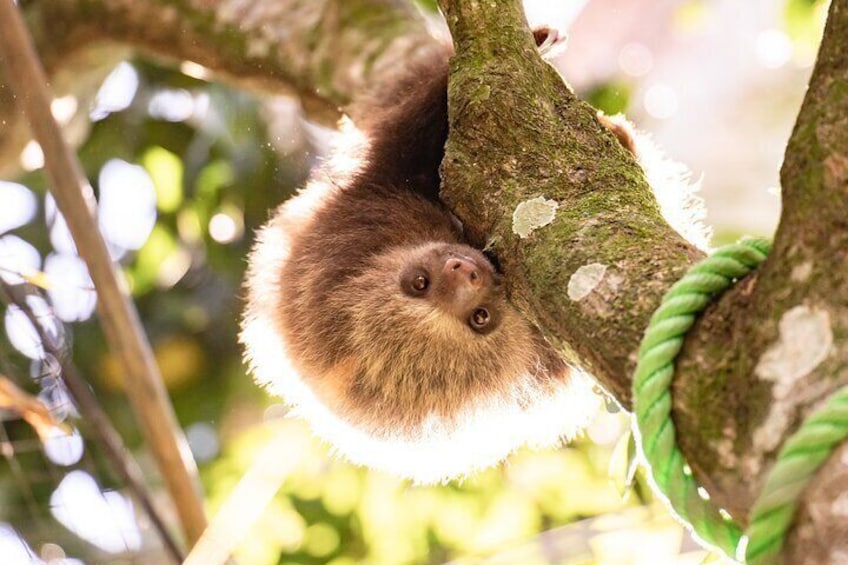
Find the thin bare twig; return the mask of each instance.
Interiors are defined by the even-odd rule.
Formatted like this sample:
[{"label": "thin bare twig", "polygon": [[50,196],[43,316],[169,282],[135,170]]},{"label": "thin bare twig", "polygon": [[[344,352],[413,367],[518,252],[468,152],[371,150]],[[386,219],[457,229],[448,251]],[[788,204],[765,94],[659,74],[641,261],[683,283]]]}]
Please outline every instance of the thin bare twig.
[{"label": "thin bare twig", "polygon": [[166,549],[173,558],[175,563],[182,563],[183,555],[160,513],[156,509],[145,487],[144,475],[130,451],[125,446],[121,437],[102,408],[86,382],[81,375],[62,344],[58,344],[49,338],[38,318],[21,295],[22,291],[33,288],[30,284],[13,286],[0,279],[0,295],[7,304],[14,304],[22,311],[34,328],[45,352],[53,356],[58,362],[61,370],[60,375],[81,412],[86,426],[103,449],[118,476],[126,483],[131,492],[148,516],[159,535]]},{"label": "thin bare twig", "polygon": [[[252,528],[285,480],[301,460],[306,446],[304,437],[293,438],[282,429],[273,429],[270,439],[254,459],[250,467],[227,497],[201,538],[190,551],[183,565],[222,565],[233,562],[228,560],[232,553],[244,540]],[[276,425],[268,423],[275,428],[282,428],[279,421]]]},{"label": "thin bare twig", "polygon": [[94,206],[92,190],[83,174],[81,165],[62,139],[61,132],[51,113],[51,99],[44,70],[38,59],[20,13],[12,0],[0,0],[0,54],[10,83],[30,124],[33,135],[40,144],[44,154],[46,169],[57,205],[64,216],[79,253],[86,263],[98,294],[99,317],[108,343],[122,361],[127,376],[125,380],[128,396],[178,513],[183,530],[190,543],[194,543],[200,536],[206,524],[196,473],[196,467],[188,449],[184,435],[178,424],[137,313],[124,287],[119,284],[117,273],[93,217]]},{"label": "thin bare twig", "polygon": [[61,430],[64,426],[54,418],[46,406],[37,398],[20,389],[11,379],[0,373],[0,408],[11,411],[16,413],[30,425],[41,439],[48,438],[50,433],[57,429]]}]

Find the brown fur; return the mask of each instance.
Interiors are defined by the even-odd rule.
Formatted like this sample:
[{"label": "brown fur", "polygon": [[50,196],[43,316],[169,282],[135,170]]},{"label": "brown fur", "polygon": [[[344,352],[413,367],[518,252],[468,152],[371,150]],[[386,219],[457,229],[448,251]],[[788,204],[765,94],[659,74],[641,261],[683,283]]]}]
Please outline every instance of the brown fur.
[{"label": "brown fur", "polygon": [[[411,298],[402,294],[397,277],[415,256],[414,250],[420,246],[449,244],[482,262],[488,262],[478,251],[461,244],[461,237],[447,211],[403,187],[374,185],[370,180],[374,173],[368,165],[363,173],[315,214],[306,233],[292,242],[291,255],[279,275],[278,329],[288,345],[289,353],[303,378],[313,383],[319,397],[352,424],[379,435],[396,430],[417,434],[414,428],[432,414],[449,420],[479,396],[508,385],[511,378],[529,369],[540,381],[565,378],[567,369],[521,316],[508,305],[501,289],[490,284],[494,302],[505,318],[491,334],[479,335],[461,321],[439,310],[430,299]],[[385,175],[394,156],[380,155],[379,166]],[[434,192],[437,186],[423,187]]]},{"label": "brown fur", "polygon": [[636,153],[636,147],[634,138],[631,129],[627,123],[614,121],[599,111],[598,116],[597,116],[601,124],[609,130],[614,135],[621,145],[631,153],[635,155]]},{"label": "brown fur", "polygon": [[[343,437],[366,437],[369,445],[418,446],[435,440],[474,445],[463,431],[478,414],[532,415],[533,407],[572,385],[569,369],[536,330],[507,301],[493,267],[480,252],[464,244],[456,222],[437,200],[439,185],[438,170],[447,133],[447,51],[410,73],[381,98],[385,104],[360,125],[367,140],[364,163],[353,175],[339,182],[328,164],[300,196],[282,206],[262,233],[251,260],[247,283],[248,301],[242,338],[259,379],[281,387],[282,392],[311,419],[315,428],[355,461],[378,465],[424,481],[438,480],[499,459],[528,438],[511,438],[462,465],[448,464],[431,473],[404,464],[401,454],[377,455],[348,446],[335,432],[320,432],[333,426],[344,428]],[[419,264],[428,253],[441,258],[455,252],[479,267],[484,279],[480,295],[497,319],[490,332],[475,332],[463,317],[449,313],[454,286],[439,287],[445,296],[410,297],[401,290],[400,277],[404,270]],[[576,423],[560,430],[561,423],[550,422],[544,440],[575,432]],[[581,423],[585,418],[581,407],[572,417]],[[271,345],[259,346],[257,340],[271,338]],[[268,367],[262,348],[274,359]],[[287,374],[282,365],[289,364],[296,374]],[[274,347],[284,352],[276,362]]]}]

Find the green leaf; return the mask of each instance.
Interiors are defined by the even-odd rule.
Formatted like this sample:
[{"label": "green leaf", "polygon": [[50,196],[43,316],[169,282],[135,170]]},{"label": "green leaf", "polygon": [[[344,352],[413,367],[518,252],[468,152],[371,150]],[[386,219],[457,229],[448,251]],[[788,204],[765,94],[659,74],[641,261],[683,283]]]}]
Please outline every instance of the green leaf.
[{"label": "green leaf", "polygon": [[151,176],[153,181],[157,197],[157,206],[160,211],[165,213],[176,212],[183,200],[182,180],[183,176],[183,165],[181,160],[178,156],[159,146],[154,146],[147,150],[141,158],[141,163]]},{"label": "green leaf", "polygon": [[636,445],[632,432],[628,429],[622,435],[616,443],[610,456],[609,474],[615,487],[623,498],[628,494],[633,485],[638,464]]},{"label": "green leaf", "polygon": [[161,225],[157,224],[152,231],[146,243],[139,251],[131,272],[133,295],[140,295],[152,289],[156,281],[160,268],[169,256],[179,248],[172,233]]}]

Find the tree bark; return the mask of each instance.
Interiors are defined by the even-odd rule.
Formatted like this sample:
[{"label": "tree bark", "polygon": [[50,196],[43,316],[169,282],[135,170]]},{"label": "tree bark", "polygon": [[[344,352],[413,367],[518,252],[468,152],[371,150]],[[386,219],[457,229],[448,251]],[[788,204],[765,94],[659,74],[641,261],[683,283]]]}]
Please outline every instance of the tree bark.
[{"label": "tree bark", "polygon": [[[739,285],[719,300],[694,329],[682,354],[675,394],[680,440],[696,474],[717,502],[743,521],[782,443],[827,396],[848,382],[848,286],[844,283],[848,257],[848,51],[848,1],[833,0],[817,62],[787,150],[781,173],[783,212],[771,254],[758,276]],[[833,460],[818,476],[806,494],[786,557],[790,563],[826,563],[840,551],[848,557],[848,513],[838,505],[848,501],[833,494],[848,492],[848,476],[843,447]]]},{"label": "tree bark", "polygon": [[[641,334],[664,291],[698,255],[658,220],[647,187],[628,159],[598,126],[593,115],[534,53],[518,1],[440,0],[457,48],[449,90],[451,132],[443,165],[443,196],[480,243],[486,243],[499,256],[515,299],[567,356],[577,352],[577,358],[627,407],[633,360]],[[784,211],[771,257],[759,272],[738,284],[701,317],[682,353],[674,389],[675,415],[679,441],[688,461],[714,501],[743,523],[782,442],[825,397],[848,382],[848,289],[843,280],[848,257],[848,79],[848,0],[834,0],[810,88],[789,145],[782,173]],[[790,562],[824,563],[848,553],[848,498],[833,495],[848,492],[848,469],[843,460],[824,469],[808,492],[786,553]],[[539,196],[550,205],[548,220],[528,237],[515,234],[516,215],[522,203]],[[574,300],[566,288],[588,266],[602,265],[604,275],[588,299]]]},{"label": "tree bark", "polygon": [[[630,406],[630,379],[641,334],[664,292],[700,254],[666,225],[637,166],[535,51],[518,0],[440,0],[457,47],[449,92],[451,133],[443,166],[443,196],[464,222],[471,238],[495,252],[510,282],[511,297],[567,358],[587,368],[624,407]],[[771,258],[757,274],[739,283],[706,311],[692,331],[680,359],[674,393],[679,442],[700,483],[742,523],[779,446],[800,420],[830,392],[848,381],[848,287],[843,283],[848,247],[848,59],[843,41],[848,35],[848,0],[833,0],[820,55],[783,167],[784,212]],[[409,57],[423,57],[436,45],[421,18],[400,0],[260,0],[249,4],[223,0],[141,3],[118,0],[30,0],[26,9],[47,67],[57,73],[68,56],[105,39],[173,60],[190,60],[239,83],[276,92],[296,91],[315,115],[330,118],[375,85],[390,80]],[[848,519],[834,499],[848,491],[848,469],[844,446],[809,489],[786,555],[795,562],[836,555],[847,536]],[[17,119],[0,83],[0,163]],[[584,297],[569,291],[571,283],[596,279],[592,292]]]},{"label": "tree bark", "polygon": [[[56,96],[74,95],[80,99],[79,111],[86,115],[97,86],[111,67],[131,52],[125,49],[115,49],[116,43],[170,63],[193,62],[209,71],[209,75],[255,90],[298,95],[311,119],[334,125],[343,107],[396,73],[397,69],[415,57],[426,57],[428,50],[439,48],[420,13],[408,2],[400,0],[259,0],[245,3],[237,0],[203,0],[151,2],[134,2],[130,0],[30,0],[25,7],[28,24]],[[14,171],[19,153],[29,138],[19,107],[0,74],[0,174],[7,175]]]}]

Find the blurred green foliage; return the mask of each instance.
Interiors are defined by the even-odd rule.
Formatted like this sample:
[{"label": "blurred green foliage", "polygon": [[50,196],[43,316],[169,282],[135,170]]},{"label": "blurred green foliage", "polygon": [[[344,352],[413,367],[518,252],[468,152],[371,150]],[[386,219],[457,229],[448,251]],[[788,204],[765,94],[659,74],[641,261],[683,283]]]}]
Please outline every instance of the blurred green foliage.
[{"label": "blurred green foliage", "polygon": [[[221,450],[199,460],[201,476],[213,514],[248,468],[271,431],[263,422],[281,409],[246,376],[236,339],[241,294],[240,285],[253,231],[265,221],[271,209],[303,183],[316,160],[315,133],[295,116],[289,123],[292,133],[268,132],[269,107],[251,95],[139,60],[132,63],[140,81],[131,105],[96,122],[79,154],[96,191],[99,171],[108,160],[118,158],[143,166],[150,176],[156,193],[157,223],[143,246],[120,260],[182,425],[201,423],[214,427]],[[488,555],[519,544],[542,532],[580,519],[610,513],[639,503],[643,492],[639,486],[628,494],[608,473],[612,440],[601,446],[584,440],[564,449],[518,453],[505,464],[458,483],[422,488],[333,459],[317,441],[300,454],[297,468],[238,551],[240,563],[267,564],[437,563],[463,557]],[[74,357],[131,447],[140,448],[141,438],[122,391],[120,370],[106,348],[96,321],[90,320],[72,326]],[[792,38],[815,46],[826,2],[791,0],[786,2],[786,24]],[[631,85],[611,81],[583,95],[610,115],[624,110],[629,102]],[[195,101],[192,115],[173,121],[151,113],[151,101],[159,92],[185,93]],[[46,256],[50,250],[43,205],[35,221],[14,231]],[[4,342],[0,346],[3,372],[27,375],[27,363]],[[0,466],[0,501],[11,501],[19,495],[5,468]],[[43,197],[46,188],[42,172],[24,173],[20,181]],[[293,439],[309,434],[302,424],[289,422],[281,426]],[[575,562],[590,563],[604,551],[574,551]],[[223,219],[227,237],[214,237],[213,219]],[[42,463],[21,452],[19,462],[25,469]],[[37,497],[46,504],[50,490],[36,484]],[[288,135],[289,143],[282,149],[269,140]],[[669,547],[679,544],[680,528],[673,529]],[[434,0],[419,0],[419,4],[434,10]]]},{"label": "blurred green foliage", "polygon": [[787,32],[794,41],[802,44],[807,49],[816,49],[820,40],[827,9],[829,2],[822,0],[786,0],[784,12],[784,19]]},{"label": "blurred green foliage", "polygon": [[[313,440],[303,452],[292,451],[280,457],[298,459],[297,467],[238,552],[239,562],[255,564],[288,563],[312,564],[381,563],[439,563],[464,556],[483,556],[521,543],[541,531],[587,517],[621,509],[630,505],[607,479],[608,450],[584,441],[573,447],[537,452],[522,452],[510,458],[509,464],[482,472],[461,482],[429,487],[414,486],[393,477],[355,467],[328,456],[326,447]],[[310,435],[302,423],[288,421],[269,428],[253,428],[228,447],[221,458],[205,469],[204,480],[213,512],[232,489],[236,479],[244,474],[270,433],[291,435],[291,445],[299,445],[298,437]]]},{"label": "blurred green foliage", "polygon": [[[300,139],[282,154],[267,140],[288,135],[279,129],[270,136],[266,126],[270,110],[262,101],[222,85],[204,83],[143,61],[132,63],[140,82],[131,105],[96,122],[80,154],[96,193],[100,169],[112,158],[143,166],[156,192],[156,223],[142,247],[123,256],[120,260],[181,423],[187,427],[199,423],[213,427],[221,449],[210,458],[199,458],[201,476],[212,514],[251,465],[257,447],[268,437],[263,414],[279,412],[281,407],[254,385],[242,366],[236,336],[240,309],[240,284],[253,231],[266,219],[271,209],[304,182],[316,153],[309,134],[291,137]],[[461,483],[435,487],[414,487],[403,481],[355,467],[331,457],[324,447],[314,442],[239,551],[239,562],[255,564],[437,563],[462,556],[485,555],[525,540],[544,530],[632,505],[608,478],[609,449],[585,441],[574,447],[517,455],[506,466],[489,470]],[[90,377],[104,406],[132,446],[141,448],[141,438],[123,393],[121,367],[107,350],[95,319],[73,325],[75,358],[84,373]],[[151,101],[160,92],[187,93],[194,101],[194,113],[175,122],[156,116]],[[45,256],[50,251],[41,210],[41,234],[31,225],[22,230]],[[236,229],[223,239],[214,237],[214,217],[224,214]],[[40,173],[28,173],[21,181],[43,195],[45,183]],[[309,434],[302,424],[291,422],[282,427],[295,437]],[[294,132],[304,127],[297,115],[289,125]],[[104,476],[104,485],[122,486]],[[40,498],[47,504],[49,489]]]},{"label": "blurred green foliage", "polygon": [[631,95],[629,86],[624,83],[618,82],[609,82],[597,86],[588,92],[584,94],[584,98],[597,109],[601,110],[608,115],[613,115],[625,112],[629,105]]}]

